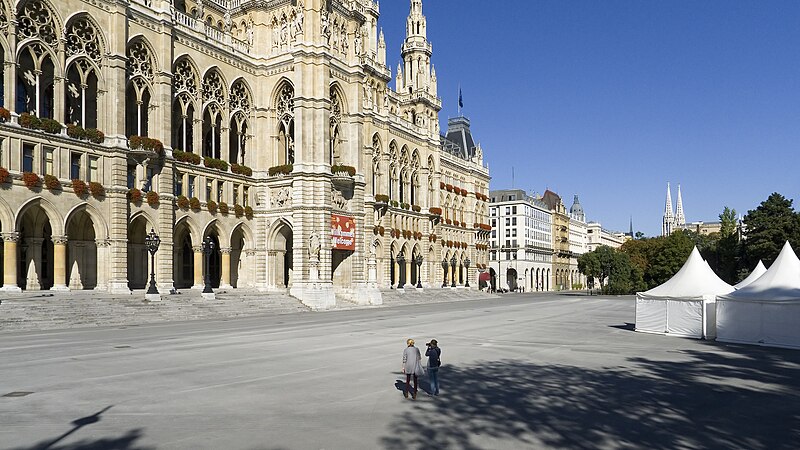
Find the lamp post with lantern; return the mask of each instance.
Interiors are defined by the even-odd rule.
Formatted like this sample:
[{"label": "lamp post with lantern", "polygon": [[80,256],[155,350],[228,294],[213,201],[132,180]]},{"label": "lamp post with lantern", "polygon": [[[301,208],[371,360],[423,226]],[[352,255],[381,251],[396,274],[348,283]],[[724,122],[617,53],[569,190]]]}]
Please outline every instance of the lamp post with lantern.
[{"label": "lamp post with lantern", "polygon": [[449,266],[449,264],[446,258],[444,258],[441,263],[441,265],[443,269],[443,279],[442,288],[446,287],[447,285],[447,270]]},{"label": "lamp post with lantern", "polygon": [[151,277],[149,287],[146,293],[146,299],[152,301],[160,301],[161,299],[156,283],[155,274],[155,266],[154,257],[160,245],[160,238],[151,227],[151,231],[145,238],[145,245],[151,256]]},{"label": "lamp post with lantern", "polygon": [[416,288],[418,289],[422,289],[421,278],[421,267],[423,262],[423,258],[420,253],[413,259],[413,263],[417,264],[417,269],[416,273],[417,277],[417,281]]},{"label": "lamp post with lantern", "polygon": [[210,273],[210,259],[214,249],[214,242],[209,235],[202,243],[202,252],[204,256],[204,265],[205,269],[204,282],[204,288],[201,295],[204,299],[215,299],[215,294],[211,286]]},{"label": "lamp post with lantern", "polygon": [[452,282],[451,287],[454,288],[456,287],[455,274],[456,261],[455,256],[452,256],[450,261],[451,269],[452,269],[451,274]]},{"label": "lamp post with lantern", "polygon": [[471,261],[468,256],[464,262],[464,266],[466,270],[466,274],[465,285],[466,288],[469,288],[469,268],[471,264]]}]

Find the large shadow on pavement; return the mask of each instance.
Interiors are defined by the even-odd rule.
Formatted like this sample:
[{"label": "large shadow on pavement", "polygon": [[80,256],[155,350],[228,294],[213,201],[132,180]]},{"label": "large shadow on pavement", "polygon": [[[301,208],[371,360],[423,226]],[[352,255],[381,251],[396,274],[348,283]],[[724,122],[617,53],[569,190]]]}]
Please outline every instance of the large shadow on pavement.
[{"label": "large shadow on pavement", "polygon": [[761,449],[796,448],[800,433],[800,352],[752,347],[728,347],[708,344],[708,351],[685,351],[670,360],[632,358],[622,367],[596,369],[562,365],[541,365],[513,360],[504,360],[469,366],[444,366],[440,373],[442,396],[435,398],[421,397],[412,411],[397,418],[380,443],[383,448],[394,450],[414,448],[461,449],[497,448],[535,448],[544,447],[585,449],[610,448],[692,449],[696,448]]},{"label": "large shadow on pavement", "polygon": [[155,450],[151,447],[137,445],[136,441],[142,437],[142,431],[139,429],[134,429],[118,437],[111,437],[92,439],[82,439],[76,442],[60,444],[61,443],[54,443],[52,439],[48,439],[41,442],[30,447],[18,447],[11,450]]}]

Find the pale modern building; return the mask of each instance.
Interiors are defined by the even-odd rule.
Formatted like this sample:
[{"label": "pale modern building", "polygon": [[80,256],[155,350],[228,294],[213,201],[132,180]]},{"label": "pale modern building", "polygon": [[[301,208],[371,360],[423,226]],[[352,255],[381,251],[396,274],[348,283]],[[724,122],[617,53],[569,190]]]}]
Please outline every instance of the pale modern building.
[{"label": "pale modern building", "polygon": [[597,247],[604,245],[615,249],[621,247],[624,242],[631,239],[631,237],[624,233],[607,230],[599,223],[595,222],[589,222],[587,225],[587,251],[591,252],[597,249]]},{"label": "pale modern building", "polygon": [[371,0],[183,0],[156,2],[145,0],[24,0],[2,3],[0,47],[3,109],[0,114],[0,227],[3,239],[2,290],[93,289],[125,294],[145,287],[151,267],[145,236],[153,229],[162,242],[154,263],[159,291],[202,287],[205,267],[215,286],[288,292],[314,308],[331,307],[337,296],[366,304],[381,302],[380,288],[464,284],[468,271],[488,264],[488,171],[465,118],[451,119],[446,135],[439,132],[437,79],[421,0],[411,0],[400,64],[394,76],[386,64],[386,45],[378,24],[379,4]]},{"label": "pale modern building", "polygon": [[490,218],[492,229],[490,240],[489,267],[498,288],[511,289],[521,287],[528,291],[546,291],[552,289],[552,213],[542,201],[520,189],[490,191]]}]

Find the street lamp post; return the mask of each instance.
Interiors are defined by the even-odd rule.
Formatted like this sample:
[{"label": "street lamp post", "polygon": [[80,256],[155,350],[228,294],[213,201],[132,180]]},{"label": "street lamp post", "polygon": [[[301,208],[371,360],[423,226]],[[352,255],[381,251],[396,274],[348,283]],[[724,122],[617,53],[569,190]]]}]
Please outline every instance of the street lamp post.
[{"label": "street lamp post", "polygon": [[455,274],[456,260],[454,256],[452,256],[450,262],[450,263],[452,270],[452,282],[451,287],[455,288],[456,287]]},{"label": "street lamp post", "polygon": [[449,265],[446,259],[447,258],[444,258],[441,263],[441,265],[443,269],[443,281],[442,288],[446,287],[447,285],[447,270]]},{"label": "street lamp post", "polygon": [[502,258],[501,255],[504,254],[505,247],[501,245],[499,248],[497,255],[498,259],[498,269],[497,274],[495,278],[495,293],[500,287],[501,265]]},{"label": "street lamp post", "polygon": [[215,294],[211,286],[210,273],[210,257],[213,252],[214,248],[214,243],[209,235],[205,240],[202,245],[202,252],[204,255],[205,265],[204,288],[201,294]]},{"label": "street lamp post", "polygon": [[471,262],[471,261],[468,256],[464,262],[464,264],[466,271],[466,278],[465,287],[469,288],[469,269]]},{"label": "street lamp post", "polygon": [[145,238],[145,245],[151,256],[151,275],[150,284],[145,296],[149,296],[153,295],[158,296],[159,294],[156,284],[155,273],[155,267],[154,256],[160,245],[160,238],[154,231],[151,227],[151,231]]},{"label": "street lamp post", "polygon": [[416,288],[420,289],[422,288],[421,279],[421,267],[423,262],[423,258],[419,253],[413,261],[418,266],[416,274],[417,274],[417,283]]}]

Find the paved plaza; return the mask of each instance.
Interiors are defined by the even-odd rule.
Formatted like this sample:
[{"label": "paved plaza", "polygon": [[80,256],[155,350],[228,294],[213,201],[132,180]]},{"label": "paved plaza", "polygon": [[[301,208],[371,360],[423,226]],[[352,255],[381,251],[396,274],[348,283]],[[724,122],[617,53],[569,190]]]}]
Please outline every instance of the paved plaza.
[{"label": "paved plaza", "polygon": [[[0,336],[0,443],[1,449],[389,449],[653,448],[676,449],[708,448],[759,449],[796,448],[800,431],[800,351],[733,345],[632,332],[633,297],[594,297],[552,294],[513,294],[488,299],[430,303],[409,300],[384,307],[235,317],[38,331],[1,329]],[[442,347],[441,396],[406,400],[402,396],[401,357],[407,337],[414,337],[422,350],[427,339],[436,338]]]}]

